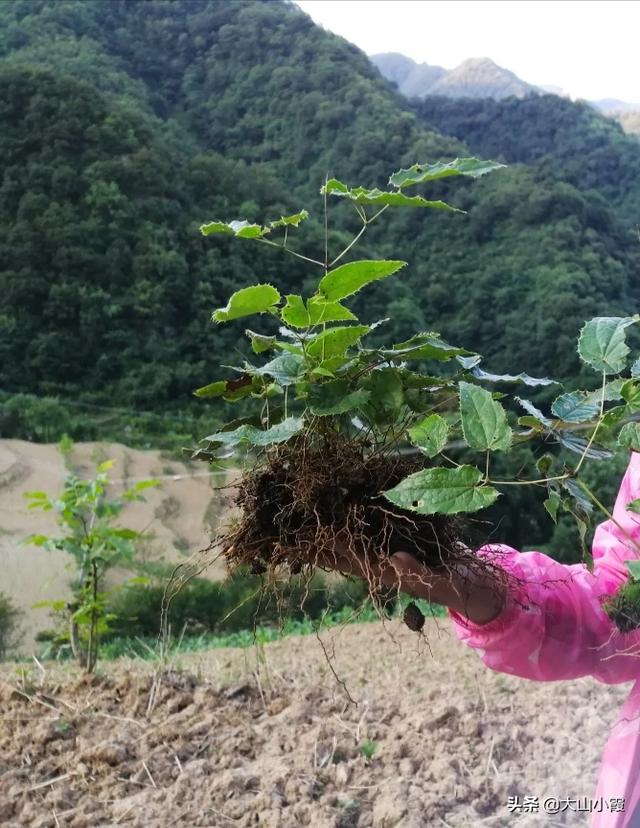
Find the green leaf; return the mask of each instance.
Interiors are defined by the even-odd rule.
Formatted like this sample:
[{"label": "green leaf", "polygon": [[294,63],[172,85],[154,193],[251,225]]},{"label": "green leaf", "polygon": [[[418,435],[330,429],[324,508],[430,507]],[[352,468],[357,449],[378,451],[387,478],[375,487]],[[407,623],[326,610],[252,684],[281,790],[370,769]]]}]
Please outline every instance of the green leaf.
[{"label": "green leaf", "polygon": [[398,413],[404,402],[404,391],[402,381],[394,368],[379,368],[371,371],[362,378],[360,385],[370,392],[370,406],[375,415],[385,417],[394,416]]},{"label": "green leaf", "polygon": [[397,260],[360,260],[340,266],[326,274],[319,283],[319,292],[326,301],[337,301],[357,293],[363,287],[367,284],[390,276],[406,265],[406,262]]},{"label": "green leaf", "polygon": [[608,410],[603,416],[601,420],[601,428],[611,428],[618,425],[627,415],[628,411],[627,406],[622,405],[620,406],[616,406]]},{"label": "green leaf", "polygon": [[596,403],[599,407],[602,400],[607,401],[616,401],[622,399],[621,391],[625,382],[624,378],[617,378],[606,383],[604,389],[600,388],[587,393],[587,400],[590,402]]},{"label": "green leaf", "polygon": [[434,413],[428,416],[408,430],[408,433],[412,443],[418,447],[427,457],[435,457],[445,446],[447,442],[449,427],[446,421],[439,415]]},{"label": "green leaf", "polygon": [[357,325],[359,326],[341,326],[328,329],[313,339],[311,343],[307,346],[307,354],[311,357],[326,360],[332,357],[342,356],[348,348],[356,344],[363,335],[369,331],[369,326]]},{"label": "green leaf", "polygon": [[516,396],[515,399],[527,412],[530,415],[540,422],[543,426],[548,428],[552,426],[552,421],[543,415],[544,414],[528,400]]},{"label": "green leaf", "polygon": [[392,175],[389,180],[390,185],[400,188],[452,176],[464,175],[476,178],[495,170],[507,166],[501,163],[493,161],[484,161],[471,156],[464,158],[459,158],[447,163],[440,162],[432,164],[416,164],[406,169],[402,169]]},{"label": "green leaf", "polygon": [[596,370],[608,374],[615,374],[624,370],[629,349],[625,340],[625,328],[638,321],[638,316],[632,317],[597,317],[584,324],[578,342],[578,352],[582,360]]},{"label": "green leaf", "polygon": [[640,560],[626,560],[625,563],[630,576],[634,581],[640,581]]},{"label": "green leaf", "polygon": [[384,492],[385,497],[397,506],[423,514],[452,514],[462,512],[472,512],[489,506],[500,496],[496,488],[481,485],[482,475],[478,469],[464,464],[454,469],[442,468],[427,469],[410,475],[392,489]]},{"label": "green leaf", "polygon": [[336,301],[329,302],[320,297],[312,297],[306,304],[300,295],[286,295],[286,304],[281,311],[281,318],[289,325],[299,328],[304,328],[323,323],[338,321],[357,321],[357,317],[347,308]]},{"label": "green leaf", "polygon": [[230,447],[234,447],[244,443],[255,446],[264,446],[287,441],[304,427],[304,419],[291,417],[266,430],[262,430],[250,425],[243,425],[232,431],[219,431],[205,438],[206,442],[223,444]]},{"label": "green leaf", "polygon": [[432,359],[440,361],[446,361],[471,353],[465,349],[452,346],[445,342],[436,333],[424,332],[416,335],[404,342],[393,345],[391,349],[384,349],[379,352],[387,360],[423,360]]},{"label": "green leaf", "polygon": [[276,288],[268,284],[260,284],[239,290],[232,295],[226,307],[213,311],[212,318],[214,322],[223,322],[272,310],[280,300],[280,295]]},{"label": "green leaf", "polygon": [[638,358],[633,364],[631,368],[631,376],[635,378],[640,377],[640,358]]},{"label": "green leaf", "polygon": [[511,446],[512,438],[512,430],[508,424],[505,410],[500,403],[494,400],[490,392],[478,386],[464,382],[460,382],[460,406],[463,434],[468,445],[472,448],[480,450],[506,450]]},{"label": "green leaf", "polygon": [[235,379],[217,381],[202,387],[193,392],[195,396],[204,399],[219,397],[223,397],[226,401],[233,401],[249,395],[252,389],[253,381],[250,375],[246,373]]},{"label": "green leaf", "polygon": [[640,423],[636,422],[624,424],[618,437],[618,445],[636,451],[640,451]]},{"label": "green leaf", "polygon": [[556,431],[555,435],[559,443],[571,451],[579,455],[584,455],[589,458],[599,460],[608,459],[612,457],[613,453],[607,449],[594,443],[589,446],[588,441],[577,435],[563,431]]},{"label": "green leaf", "polygon": [[321,189],[321,194],[333,195],[347,199],[361,205],[384,205],[432,208],[461,213],[466,212],[441,201],[430,201],[420,196],[409,197],[400,192],[382,191],[376,188],[368,189],[361,187],[350,189],[343,183],[335,179],[331,179]]},{"label": "green leaf", "polygon": [[549,498],[544,501],[543,506],[556,524],[557,520],[558,511],[562,501],[559,495],[555,492],[551,491],[549,494]]},{"label": "green leaf", "polygon": [[621,396],[627,404],[629,413],[637,413],[640,409],[640,383],[636,380],[629,380],[623,384],[621,391]]},{"label": "green leaf", "polygon": [[200,230],[204,236],[220,233],[231,234],[243,238],[259,238],[270,232],[269,228],[263,227],[261,225],[249,223],[247,220],[233,221],[228,223],[220,221],[215,221],[201,225]]},{"label": "green leaf", "polygon": [[41,534],[33,534],[25,538],[25,543],[39,547],[43,547],[48,542],[49,538],[48,536]]},{"label": "green leaf", "polygon": [[626,510],[636,513],[640,513],[640,499],[636,499],[626,504]]},{"label": "green leaf", "polygon": [[333,381],[311,386],[309,393],[309,403],[311,413],[317,416],[338,415],[362,406],[369,400],[369,392],[361,388],[354,391],[349,391],[349,383],[345,380],[340,379]]},{"label": "green leaf", "polygon": [[262,376],[267,375],[282,386],[292,385],[299,381],[304,372],[304,361],[303,357],[293,354],[285,353],[278,356],[260,368],[254,369],[256,373]]},{"label": "green leaf", "polygon": [[521,383],[531,387],[540,386],[544,386],[552,384],[558,384],[557,381],[547,378],[534,378],[525,373],[514,375],[505,374],[499,375],[487,372],[478,367],[474,367],[471,372],[474,377],[483,381],[494,382]]},{"label": "green leaf", "polygon": [[256,333],[250,329],[245,330],[245,335],[250,339],[252,350],[254,353],[258,354],[272,350],[277,346],[277,340],[275,336],[268,336]]},{"label": "green leaf", "polygon": [[279,219],[269,223],[269,227],[272,229],[291,226],[298,227],[301,222],[307,219],[309,215],[306,210],[303,210],[298,213],[287,216],[283,216]]},{"label": "green leaf", "polygon": [[599,410],[599,405],[588,401],[588,396],[586,392],[580,391],[566,393],[561,395],[555,399],[551,407],[552,414],[559,419],[567,422],[578,423],[590,420],[598,414]]}]

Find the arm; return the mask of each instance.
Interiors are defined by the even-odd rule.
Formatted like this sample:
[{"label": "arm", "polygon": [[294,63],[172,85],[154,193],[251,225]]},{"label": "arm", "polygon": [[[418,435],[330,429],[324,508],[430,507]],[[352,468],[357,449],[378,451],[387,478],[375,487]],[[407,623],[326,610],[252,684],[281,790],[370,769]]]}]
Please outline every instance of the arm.
[{"label": "arm", "polygon": [[456,636],[479,651],[485,664],[493,669],[536,680],[558,680],[590,675],[606,683],[619,683],[640,677],[640,632],[620,634],[602,609],[602,600],[615,592],[627,577],[624,561],[640,556],[634,541],[640,541],[640,517],[626,510],[627,503],[640,496],[640,454],[634,453],[622,481],[611,520],[600,525],[595,534],[593,547],[594,569],[593,574],[582,564],[566,566],[539,552],[520,553],[508,547],[484,547],[478,553],[499,558],[500,565],[521,580],[522,586],[509,592],[502,612],[486,625],[477,624],[464,612],[449,608]]}]

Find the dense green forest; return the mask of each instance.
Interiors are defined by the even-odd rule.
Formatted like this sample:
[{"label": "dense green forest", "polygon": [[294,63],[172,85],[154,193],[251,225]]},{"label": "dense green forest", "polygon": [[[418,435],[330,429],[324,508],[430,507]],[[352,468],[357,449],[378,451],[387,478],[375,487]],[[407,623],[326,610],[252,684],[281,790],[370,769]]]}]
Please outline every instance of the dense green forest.
[{"label": "dense green forest", "polygon": [[[1,314],[0,345],[7,390],[65,395],[147,409],[190,403],[190,391],[208,377],[220,354],[243,345],[238,333],[212,329],[208,313],[255,269],[256,251],[238,246],[206,243],[198,236],[198,223],[211,218],[267,218],[308,203],[321,209],[318,188],[327,173],[353,184],[379,185],[402,163],[447,158],[468,150],[462,143],[425,127],[355,47],[316,26],[292,4],[173,1],[17,0],[0,5],[0,155],[3,171],[0,205]],[[554,154],[527,146],[551,141],[530,101],[489,102],[521,113],[521,131],[495,127],[493,142],[463,136],[471,151],[521,162],[475,186],[441,186],[438,190],[468,212],[468,217],[399,214],[370,237],[370,251],[411,261],[400,296],[380,286],[369,312],[392,317],[390,337],[426,324],[486,355],[488,366],[570,376],[577,371],[573,343],[581,321],[594,313],[623,312],[638,300],[639,251],[622,208],[640,197],[640,158],[626,161],[630,146],[611,122],[568,102],[552,99],[574,113],[573,142],[557,140]],[[261,274],[286,290],[304,279],[306,272],[275,255],[260,258]],[[321,243],[319,221],[301,233],[303,247]],[[524,166],[541,156],[549,160],[545,171]]]},{"label": "dense green forest", "polygon": [[[468,211],[465,217],[405,210],[376,226],[359,249],[358,256],[405,258],[410,264],[401,282],[373,288],[362,311],[368,320],[391,317],[379,334],[391,340],[426,327],[484,355],[487,370],[552,374],[570,383],[577,381],[576,336],[583,321],[593,315],[624,314],[640,306],[640,244],[634,229],[640,209],[640,153],[637,142],[590,108],[551,96],[498,102],[428,99],[415,106],[400,96],[356,47],[318,27],[292,3],[211,0],[6,0],[0,6],[0,334],[0,434],[50,440],[69,430],[78,439],[113,435],[89,405],[149,412],[129,425],[131,442],[161,444],[167,429],[197,437],[225,413],[191,397],[193,389],[215,378],[216,366],[249,351],[242,325],[214,328],[209,315],[236,288],[259,278],[296,292],[317,274],[276,251],[201,238],[198,225],[212,219],[266,220],[308,206],[313,216],[297,234],[299,252],[317,252],[323,243],[321,185],[328,174],[353,185],[384,186],[390,173],[409,163],[442,160],[469,153],[508,160],[510,167],[475,183],[443,182],[427,191]],[[339,206],[330,209],[330,245],[337,250],[358,223]],[[48,395],[61,401],[41,409],[37,399]]]}]

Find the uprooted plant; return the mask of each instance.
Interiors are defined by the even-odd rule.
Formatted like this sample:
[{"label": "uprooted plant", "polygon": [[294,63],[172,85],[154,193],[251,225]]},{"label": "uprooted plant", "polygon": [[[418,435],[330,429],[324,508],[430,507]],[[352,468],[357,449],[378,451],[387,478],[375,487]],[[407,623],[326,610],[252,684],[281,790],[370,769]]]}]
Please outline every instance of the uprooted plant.
[{"label": "uprooted plant", "polygon": [[[222,324],[260,314],[274,319],[274,334],[245,331],[256,359],[231,367],[236,376],[210,383],[194,392],[199,398],[254,399],[256,414],[236,419],[209,436],[190,456],[214,462],[245,449],[255,453],[253,466],[242,474],[235,499],[241,515],[224,536],[214,539],[231,569],[248,564],[254,572],[309,572],[346,549],[364,563],[373,597],[381,585],[377,573],[393,553],[404,549],[434,569],[463,567],[477,573],[493,566],[476,556],[466,543],[460,516],[491,506],[505,486],[532,485],[546,489],[545,507],[554,521],[562,510],[574,515],[584,540],[592,508],[606,510],[578,475],[585,461],[611,455],[596,439],[609,439],[620,424],[619,445],[640,451],[640,424],[632,419],[640,409],[640,359],[626,376],[628,350],[624,330],[640,317],[596,318],[585,324],[577,346],[581,359],[601,376],[598,390],[560,393],[546,415],[531,400],[487,390],[495,385],[550,386],[558,382],[525,374],[495,375],[480,368],[480,355],[446,343],[436,331],[418,332],[407,340],[387,346],[367,346],[367,337],[385,321],[363,324],[345,303],[368,284],[396,275],[407,263],[399,260],[357,260],[339,264],[371,224],[391,206],[462,212],[444,202],[406,194],[406,189],[456,175],[478,177],[504,166],[495,162],[463,157],[447,163],[417,164],[390,176],[391,190],[351,188],[332,178],[321,188],[326,216],[328,197],[339,198],[354,208],[363,224],[351,242],[333,258],[313,259],[289,248],[289,233],[308,217],[307,210],[261,225],[240,221],[213,221],[200,228],[205,236],[221,233],[278,247],[318,269],[320,278],[313,296],[282,295],[273,284],[256,284],[234,292],[226,306],[213,311],[213,321]],[[535,470],[517,480],[496,480],[491,472],[491,455],[535,438],[561,450],[541,456]],[[478,454],[478,464],[459,463],[450,455],[456,445]]]}]

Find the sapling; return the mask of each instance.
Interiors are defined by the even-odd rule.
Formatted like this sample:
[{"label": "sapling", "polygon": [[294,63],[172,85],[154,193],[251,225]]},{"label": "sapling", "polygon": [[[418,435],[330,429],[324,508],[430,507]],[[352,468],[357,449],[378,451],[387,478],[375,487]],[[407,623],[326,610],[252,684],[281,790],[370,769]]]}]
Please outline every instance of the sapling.
[{"label": "sapling", "polygon": [[[24,494],[30,502],[28,508],[55,512],[62,534],[58,537],[41,534],[30,535],[24,542],[50,550],[60,550],[72,556],[75,570],[71,584],[72,601],[47,601],[39,604],[67,617],[71,647],[78,662],[90,674],[97,664],[100,637],[107,631],[114,616],[107,611],[108,602],[115,587],[105,584],[105,575],[117,566],[134,567],[136,543],[142,535],[134,529],[113,525],[127,502],[145,500],[142,491],[158,484],[155,480],[140,481],[124,491],[119,498],[108,498],[109,477],[108,473],[114,461],[108,460],[98,465],[94,478],[82,478],[72,472],[66,477],[61,494],[56,498],[49,497],[44,491],[32,491]],[[143,578],[133,577],[127,583],[142,582]]]},{"label": "sapling", "polygon": [[[586,323],[579,337],[578,354],[601,378],[596,390],[559,392],[547,413],[521,394],[508,395],[495,388],[559,386],[557,380],[520,374],[496,375],[482,368],[480,354],[451,344],[433,330],[417,332],[404,341],[383,346],[369,344],[370,334],[386,321],[362,322],[349,306],[351,299],[369,284],[398,276],[408,263],[400,260],[346,260],[365,231],[390,208],[435,209],[453,214],[464,212],[445,202],[406,191],[454,175],[476,178],[499,170],[504,164],[464,157],[447,163],[417,164],[390,175],[388,190],[349,187],[336,179],[327,180],[321,189],[324,204],[325,248],[316,259],[302,254],[290,246],[290,235],[309,217],[306,209],[263,225],[240,221],[211,221],[200,228],[205,236],[224,234],[276,247],[301,259],[319,275],[313,295],[282,294],[276,285],[259,283],[239,289],[211,317],[219,325],[260,315],[273,319],[272,334],[245,330],[253,357],[229,368],[234,374],[197,389],[197,397],[232,402],[247,398],[254,403],[254,413],[234,420],[205,438],[191,456],[213,462],[246,449],[253,453],[254,464],[241,475],[236,498],[241,517],[214,541],[232,568],[248,564],[254,572],[310,572],[344,549],[360,558],[365,574],[400,550],[407,551],[433,569],[459,568],[471,574],[499,568],[474,554],[467,544],[460,516],[490,507],[508,485],[532,485],[546,491],[545,507],[554,522],[562,510],[574,515],[584,542],[592,509],[605,509],[579,475],[586,460],[612,456],[600,442],[621,426],[619,445],[640,451],[640,425],[632,419],[640,409],[640,359],[628,371],[625,332],[640,316],[596,318]],[[492,455],[538,439],[549,451],[517,479],[500,481],[492,472]],[[327,204],[331,197],[350,205],[361,221],[360,229],[340,252],[328,251]],[[457,463],[451,452],[461,447],[478,458],[476,463]],[[405,615],[408,625],[419,631],[423,622],[413,608]],[[373,596],[381,585],[369,578]]]}]

